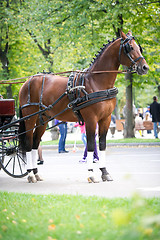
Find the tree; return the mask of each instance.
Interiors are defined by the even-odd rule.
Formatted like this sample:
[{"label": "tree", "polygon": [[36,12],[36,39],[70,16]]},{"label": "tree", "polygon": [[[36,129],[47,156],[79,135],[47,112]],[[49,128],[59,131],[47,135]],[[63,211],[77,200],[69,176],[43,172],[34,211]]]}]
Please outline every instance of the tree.
[{"label": "tree", "polygon": [[[139,41],[144,49],[144,55],[150,67],[150,71],[147,77],[132,75],[132,82],[134,89],[142,88],[145,89],[145,86],[153,85],[159,89],[159,80],[158,76],[159,62],[158,46],[159,40],[158,22],[159,20],[159,1],[139,0],[79,0],[67,0],[63,1],[57,0],[34,0],[4,1],[0,0],[1,14],[1,20],[0,24],[1,30],[0,36],[2,40],[0,45],[3,52],[5,52],[5,48],[8,38],[8,52],[5,53],[8,60],[8,68],[9,74],[7,78],[11,78],[35,74],[38,71],[46,70],[55,72],[60,71],[76,69],[82,69],[88,67],[91,61],[93,56],[104,43],[106,43],[106,39],[110,39],[114,37],[119,37],[120,30],[124,30],[125,34],[128,30],[132,30],[133,34]],[[124,81],[124,76],[118,76],[116,84],[121,89],[122,81],[127,87],[128,81]],[[2,58],[1,61],[1,68],[0,77],[4,80],[4,76]],[[12,90],[15,94],[19,87],[12,86]]]}]

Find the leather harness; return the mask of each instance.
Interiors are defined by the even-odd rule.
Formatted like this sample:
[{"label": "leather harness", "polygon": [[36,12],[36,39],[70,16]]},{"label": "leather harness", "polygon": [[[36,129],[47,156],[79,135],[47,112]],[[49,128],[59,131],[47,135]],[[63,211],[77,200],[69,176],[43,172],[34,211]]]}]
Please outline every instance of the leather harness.
[{"label": "leather harness", "polygon": [[[29,80],[28,87],[28,98],[27,103],[20,107],[22,109],[29,106],[39,106],[39,112],[40,124],[43,125],[44,123],[43,117],[44,115],[50,120],[55,119],[53,118],[55,117],[51,118],[45,112],[44,110],[42,113],[42,109],[46,110],[46,111],[49,110],[54,107],[54,105],[58,103],[65,95],[67,95],[70,102],[67,107],[67,108],[63,110],[65,111],[68,109],[72,109],[77,118],[79,122],[79,124],[83,125],[84,124],[84,120],[80,112],[81,109],[89,106],[96,103],[110,99],[115,98],[118,92],[118,90],[116,87],[109,89],[88,94],[85,90],[84,81],[85,81],[84,74],[85,73],[79,73],[73,72],[69,77],[68,81],[67,86],[66,92],[61,95],[54,103],[48,106],[46,106],[42,103],[43,93],[45,78],[45,73],[43,76],[41,92],[40,99],[38,103],[32,103],[30,100],[30,85],[31,81],[34,76]],[[62,112],[56,115],[56,116],[60,115]]]},{"label": "leather harness", "polygon": [[[71,108],[78,119],[80,125],[82,125],[84,124],[84,120],[80,112],[80,110],[93,104],[104,101],[110,99],[115,98],[118,92],[118,90],[116,87],[109,89],[91,93],[89,94],[85,91],[84,80],[85,80],[83,72],[82,74],[72,73],[69,77],[68,83],[67,86],[67,95],[70,101],[69,105],[68,103],[68,108]],[[78,86],[76,86],[78,79],[79,77],[79,81]]]}]

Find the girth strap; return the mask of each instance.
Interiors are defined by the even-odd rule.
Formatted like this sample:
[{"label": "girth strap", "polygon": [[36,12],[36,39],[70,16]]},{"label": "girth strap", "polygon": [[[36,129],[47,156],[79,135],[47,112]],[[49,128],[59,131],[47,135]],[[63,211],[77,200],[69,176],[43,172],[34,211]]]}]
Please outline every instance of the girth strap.
[{"label": "girth strap", "polygon": [[96,103],[110,99],[115,98],[118,92],[118,89],[115,87],[113,88],[102,91],[95,92],[91,93],[86,96],[81,97],[83,98],[78,98],[74,101],[70,102],[68,105],[69,108],[72,108],[73,111],[76,111],[89,106]]}]

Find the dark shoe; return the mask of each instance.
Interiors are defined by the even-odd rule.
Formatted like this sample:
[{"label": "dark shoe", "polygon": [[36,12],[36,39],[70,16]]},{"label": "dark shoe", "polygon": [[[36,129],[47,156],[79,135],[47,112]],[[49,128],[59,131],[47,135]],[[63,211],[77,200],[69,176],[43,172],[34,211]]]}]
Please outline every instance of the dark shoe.
[{"label": "dark shoe", "polygon": [[68,153],[70,152],[66,150],[63,152]]},{"label": "dark shoe", "polygon": [[96,158],[95,158],[93,161],[93,163],[96,163],[100,160]]},{"label": "dark shoe", "polygon": [[38,159],[37,162],[38,165],[41,165],[45,162],[42,160]]},{"label": "dark shoe", "polygon": [[65,150],[63,151],[59,151],[59,153],[68,153],[70,151]]}]

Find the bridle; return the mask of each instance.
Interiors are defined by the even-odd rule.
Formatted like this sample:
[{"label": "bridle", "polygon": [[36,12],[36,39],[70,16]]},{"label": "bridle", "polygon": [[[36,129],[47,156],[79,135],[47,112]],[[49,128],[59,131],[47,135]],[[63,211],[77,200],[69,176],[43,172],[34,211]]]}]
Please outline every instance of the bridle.
[{"label": "bridle", "polygon": [[[121,52],[123,47],[124,52],[125,56],[126,54],[127,56],[130,60],[131,62],[131,66],[129,67],[129,71],[136,70],[137,70],[138,66],[137,61],[139,61],[141,59],[140,63],[144,58],[145,57],[141,56],[139,57],[133,60],[133,59],[130,54],[130,53],[133,49],[133,48],[129,43],[132,39],[136,40],[135,39],[134,37],[129,35],[128,37],[127,35],[127,37],[124,41],[121,37],[121,41],[119,51],[119,62],[121,59]],[[140,45],[139,45],[141,53],[142,53],[142,49]]]}]

